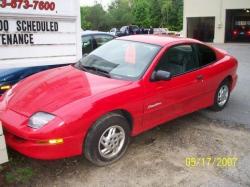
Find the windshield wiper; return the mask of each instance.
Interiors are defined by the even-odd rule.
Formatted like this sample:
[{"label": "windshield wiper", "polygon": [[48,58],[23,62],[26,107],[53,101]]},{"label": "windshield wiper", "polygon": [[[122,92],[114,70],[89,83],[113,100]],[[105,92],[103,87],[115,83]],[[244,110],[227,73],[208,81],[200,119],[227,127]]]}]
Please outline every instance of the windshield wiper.
[{"label": "windshield wiper", "polygon": [[105,70],[95,67],[91,66],[88,66],[80,65],[80,68],[84,70],[85,71],[90,71],[88,70],[94,71],[94,72],[105,76],[106,77],[111,78],[111,76],[109,72]]}]

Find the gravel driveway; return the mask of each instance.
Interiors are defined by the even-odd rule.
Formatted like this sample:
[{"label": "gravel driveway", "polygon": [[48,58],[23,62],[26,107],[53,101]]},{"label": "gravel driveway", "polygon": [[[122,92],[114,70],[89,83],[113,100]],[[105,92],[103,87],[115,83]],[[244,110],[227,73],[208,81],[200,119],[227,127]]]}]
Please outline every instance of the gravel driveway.
[{"label": "gravel driveway", "polygon": [[[244,186],[250,186],[250,119],[249,115],[250,111],[250,62],[248,58],[250,51],[250,45],[228,44],[217,46],[227,50],[239,59],[239,83],[236,90],[232,95],[231,101],[227,107],[223,112],[216,113],[205,110],[184,117],[173,121],[145,133],[133,139],[125,156],[119,161],[111,166],[100,168],[94,166],[81,157],[74,158],[56,161],[40,161],[29,159],[12,151],[9,152],[11,161],[0,168],[0,186],[44,186],[48,187],[53,186],[66,187],[82,186],[99,187],[151,186],[157,187],[168,186],[221,186],[225,187]],[[235,167],[219,167],[215,165],[191,167],[187,167],[185,160],[188,157],[216,157],[235,156],[239,159]]]}]

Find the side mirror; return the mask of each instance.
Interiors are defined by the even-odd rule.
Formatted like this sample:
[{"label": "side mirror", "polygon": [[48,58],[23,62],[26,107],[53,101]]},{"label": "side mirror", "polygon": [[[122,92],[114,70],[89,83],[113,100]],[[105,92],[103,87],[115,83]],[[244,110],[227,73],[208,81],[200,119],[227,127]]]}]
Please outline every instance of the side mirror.
[{"label": "side mirror", "polygon": [[170,72],[166,71],[159,70],[155,72],[154,72],[151,78],[152,81],[166,81],[171,79],[171,77],[172,77]]}]

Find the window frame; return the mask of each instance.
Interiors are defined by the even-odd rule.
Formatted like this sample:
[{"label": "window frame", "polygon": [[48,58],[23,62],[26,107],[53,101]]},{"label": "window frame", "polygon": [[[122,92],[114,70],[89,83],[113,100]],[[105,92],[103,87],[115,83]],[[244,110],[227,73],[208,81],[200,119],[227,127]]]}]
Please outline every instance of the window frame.
[{"label": "window frame", "polygon": [[[91,40],[91,46],[92,48],[91,53],[94,49],[93,43],[94,41],[92,40],[94,40],[93,36],[88,34],[89,35],[82,35],[81,39],[83,40],[84,37],[89,37]],[[83,53],[83,49],[82,51],[83,55],[85,54],[89,54],[87,53]],[[82,43],[83,45],[83,42]]]},{"label": "window frame", "polygon": [[[218,60],[218,58],[216,52],[210,47],[206,45],[200,43],[196,43],[194,44],[193,44],[196,54],[196,55],[198,59],[199,65],[199,69],[201,69],[205,67],[207,67],[217,62]],[[198,48],[199,46],[203,46],[211,50],[211,52],[212,50],[215,56],[215,60],[205,65],[201,66],[201,60],[199,55],[199,51],[198,51],[199,49]],[[198,47],[195,47],[196,46]]]},{"label": "window frame", "polygon": [[[108,41],[104,43],[106,43],[114,39],[115,39],[115,37],[111,35],[105,34],[94,34],[92,35],[93,45],[95,41],[96,45],[97,43],[97,47],[98,49],[98,44],[96,38],[97,37],[104,37],[102,38],[106,37],[108,37],[112,38]],[[95,50],[97,48],[94,49],[92,50]],[[94,46],[92,47],[94,48]]]},{"label": "window frame", "polygon": [[[197,53],[194,46],[195,43],[178,43],[180,44],[176,44],[169,47],[165,50],[163,54],[160,58],[160,60],[159,60],[154,68],[154,72],[153,70],[151,77],[153,75],[156,70],[156,69],[158,65],[161,61],[161,60],[166,54],[170,49],[175,47],[188,45],[191,46],[193,53],[192,51],[193,55],[193,58],[196,62],[197,63],[199,64],[200,63],[198,54]],[[178,77],[186,74],[189,73],[196,71],[200,69],[201,69],[199,65],[198,67],[191,70],[187,71],[186,72],[175,75],[172,75],[172,78]]]}]

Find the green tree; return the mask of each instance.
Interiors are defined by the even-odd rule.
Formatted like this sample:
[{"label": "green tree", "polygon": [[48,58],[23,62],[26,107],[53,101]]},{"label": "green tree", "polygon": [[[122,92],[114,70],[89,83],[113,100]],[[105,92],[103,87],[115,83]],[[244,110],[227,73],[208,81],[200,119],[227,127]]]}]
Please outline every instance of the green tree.
[{"label": "green tree", "polygon": [[91,7],[82,7],[81,10],[81,24],[83,29],[88,30],[86,29],[99,30],[107,30],[109,27],[108,20],[107,16],[108,16],[106,11],[103,9],[102,5],[98,4],[95,5]]},{"label": "green tree", "polygon": [[133,17],[131,5],[129,0],[116,0],[109,6],[108,11],[108,13],[110,21],[110,23],[113,25],[110,27],[115,27],[119,28],[124,25],[128,25],[133,23],[134,21],[134,17]]},{"label": "green tree", "polygon": [[90,22],[86,20],[86,16],[88,15],[90,11],[90,7],[81,7],[80,12],[81,10],[81,25],[82,29],[88,30],[86,29],[91,29],[91,22]]},{"label": "green tree", "polygon": [[95,30],[103,30],[107,29],[108,25],[106,23],[106,13],[103,8],[102,5],[98,4],[97,4],[92,7],[90,7],[90,11],[89,12],[87,16],[86,14],[86,20],[90,22],[91,23],[91,27]]},{"label": "green tree", "polygon": [[150,8],[149,5],[148,0],[133,0],[132,3],[132,11],[134,18],[134,23],[140,26],[147,27],[151,26],[150,25],[149,8]]},{"label": "green tree", "polygon": [[159,2],[161,5],[161,13],[162,17],[161,22],[161,27],[165,26],[169,26],[169,23],[171,14],[170,10],[171,12],[173,5],[173,0],[160,0]]},{"label": "green tree", "polygon": [[142,27],[151,27],[149,26],[158,27],[166,27],[172,30],[181,30],[183,22],[183,0],[114,0],[106,11],[99,3],[91,7],[81,7],[81,24],[83,29],[101,30],[106,31],[114,27],[119,28],[124,25],[135,24]]},{"label": "green tree", "polygon": [[161,7],[160,0],[150,0],[149,3],[149,14],[150,26],[155,27],[159,27],[162,23],[162,18]]}]

